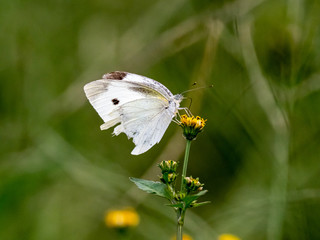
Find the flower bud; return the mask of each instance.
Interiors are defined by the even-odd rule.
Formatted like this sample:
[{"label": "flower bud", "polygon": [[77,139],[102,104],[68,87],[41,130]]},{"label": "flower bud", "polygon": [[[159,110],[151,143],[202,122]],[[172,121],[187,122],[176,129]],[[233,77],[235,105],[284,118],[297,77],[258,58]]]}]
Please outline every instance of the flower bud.
[{"label": "flower bud", "polygon": [[190,206],[191,208],[194,207],[194,206],[197,202],[197,200],[195,200],[191,202]]},{"label": "flower bud", "polygon": [[170,184],[174,182],[175,181],[177,176],[175,172],[171,173],[167,172],[164,172],[162,176],[160,178],[161,181],[166,184]]},{"label": "flower bud", "polygon": [[184,180],[185,190],[186,188],[187,192],[198,192],[203,190],[203,185],[205,184],[201,184],[199,181],[199,178],[194,179],[192,176],[190,177],[185,177]]},{"label": "flower bud", "polygon": [[175,194],[174,198],[175,196],[175,200],[179,201],[183,200],[186,196],[186,194],[181,192],[180,192],[176,194]]},{"label": "flower bud", "polygon": [[177,162],[170,160],[166,160],[168,161],[163,161],[158,165],[160,168],[163,174],[164,173],[166,172],[171,173],[175,173],[177,169]]}]

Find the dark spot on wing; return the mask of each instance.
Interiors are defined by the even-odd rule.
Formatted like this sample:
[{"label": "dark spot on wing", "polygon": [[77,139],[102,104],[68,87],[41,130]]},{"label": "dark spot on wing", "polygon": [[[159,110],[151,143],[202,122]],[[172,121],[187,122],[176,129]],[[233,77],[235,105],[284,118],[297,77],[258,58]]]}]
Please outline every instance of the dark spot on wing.
[{"label": "dark spot on wing", "polygon": [[114,98],[115,99],[112,99],[113,104],[115,105],[119,104],[120,101],[118,99]]},{"label": "dark spot on wing", "polygon": [[127,74],[126,72],[116,71],[115,72],[111,72],[103,75],[104,80],[105,79],[120,80],[124,79],[125,78]]},{"label": "dark spot on wing", "polygon": [[149,95],[153,93],[153,90],[143,87],[130,87],[129,89],[134,91],[137,92],[144,94]]}]

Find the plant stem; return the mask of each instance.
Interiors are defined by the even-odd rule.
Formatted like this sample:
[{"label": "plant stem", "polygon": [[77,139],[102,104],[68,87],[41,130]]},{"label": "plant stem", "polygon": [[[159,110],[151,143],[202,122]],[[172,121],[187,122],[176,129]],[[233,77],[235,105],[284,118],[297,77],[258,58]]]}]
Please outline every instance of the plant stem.
[{"label": "plant stem", "polygon": [[129,234],[128,229],[119,229],[118,232],[119,239],[124,240],[128,240],[129,238]]},{"label": "plant stem", "polygon": [[183,168],[182,172],[181,187],[181,193],[183,190],[183,181],[186,176],[188,162],[190,149],[192,140],[187,140],[185,152],[185,154]]},{"label": "plant stem", "polygon": [[182,225],[178,223],[177,228],[177,233],[176,240],[183,240],[182,235],[183,237],[182,231],[183,225]]},{"label": "plant stem", "polygon": [[177,213],[177,233],[176,240],[183,240],[183,228],[184,222],[185,210],[181,209],[179,209]]},{"label": "plant stem", "polygon": [[[181,209],[181,208],[177,210],[177,234],[176,239],[179,240],[183,240],[183,230],[184,220],[186,209]],[[188,162],[190,149],[192,140],[187,140],[186,145],[184,161],[182,173],[181,185],[181,189],[180,192],[182,192],[184,191],[184,187],[183,185],[184,179],[186,176]]]}]

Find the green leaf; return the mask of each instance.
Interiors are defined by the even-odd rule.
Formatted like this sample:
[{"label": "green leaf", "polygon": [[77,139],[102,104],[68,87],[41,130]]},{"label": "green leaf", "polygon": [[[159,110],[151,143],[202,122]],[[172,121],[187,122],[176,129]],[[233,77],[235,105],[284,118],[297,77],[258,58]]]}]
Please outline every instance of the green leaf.
[{"label": "green leaf", "polygon": [[198,197],[202,196],[208,192],[208,190],[203,190],[199,192],[198,193],[193,195],[194,196],[198,196]]},{"label": "green leaf", "polygon": [[201,191],[198,193],[192,195],[188,195],[182,200],[185,202],[186,208],[189,208],[191,203],[196,200],[201,196],[203,196],[206,192],[207,194],[207,190],[202,190],[204,191]]},{"label": "green leaf", "polygon": [[191,195],[187,195],[184,199],[185,204],[186,202],[186,206],[189,206],[193,201],[198,199],[198,198],[208,192],[206,191],[208,190],[205,190],[201,191],[198,193]]},{"label": "green leaf", "polygon": [[158,196],[166,198],[170,200],[172,199],[171,195],[168,189],[166,184],[159,182],[135,178],[130,177],[129,179],[134,183],[136,184],[138,188],[148,193],[154,194]]}]

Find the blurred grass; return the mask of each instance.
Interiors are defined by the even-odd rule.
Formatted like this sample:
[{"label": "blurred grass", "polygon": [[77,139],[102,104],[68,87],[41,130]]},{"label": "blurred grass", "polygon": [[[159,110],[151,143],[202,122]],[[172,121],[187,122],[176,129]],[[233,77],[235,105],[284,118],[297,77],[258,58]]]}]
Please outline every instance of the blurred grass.
[{"label": "blurred grass", "polygon": [[208,125],[192,147],[188,172],[205,183],[209,192],[206,197],[212,204],[187,213],[186,232],[197,240],[215,239],[218,234],[228,232],[245,239],[300,239],[320,239],[319,199],[320,195],[319,168],[320,147],[320,65],[319,2],[315,0],[246,0],[196,1],[176,0],[170,1],[75,1],[3,0],[0,7],[1,45],[0,69],[0,240],[103,239],[117,239],[114,231],[106,228],[103,222],[104,212],[112,207],[135,206],[141,217],[141,223],[132,233],[132,239],[169,239],[175,232],[174,214],[172,210],[163,206],[165,200],[147,196],[129,182],[129,176],[155,179],[159,173],[155,165],[164,159],[182,160],[184,145],[179,128],[172,123],[162,141],[145,154],[138,156],[129,155],[134,145],[123,136],[111,138],[111,131],[101,132],[98,127],[102,122],[86,100],[82,88],[85,83],[99,78],[106,72],[121,70],[141,74],[160,81],[176,94],[189,88],[195,80],[200,86],[214,84],[214,88],[190,93],[193,100],[191,111],[208,119]]}]

